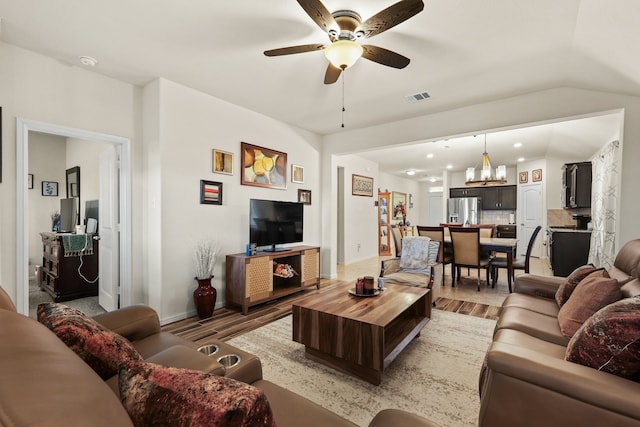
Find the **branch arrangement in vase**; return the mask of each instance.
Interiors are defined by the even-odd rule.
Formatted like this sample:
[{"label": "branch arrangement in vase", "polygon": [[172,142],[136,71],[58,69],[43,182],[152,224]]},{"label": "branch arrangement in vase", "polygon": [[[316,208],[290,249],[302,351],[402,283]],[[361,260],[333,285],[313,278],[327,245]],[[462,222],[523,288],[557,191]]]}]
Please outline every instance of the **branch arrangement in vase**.
[{"label": "branch arrangement in vase", "polygon": [[213,277],[214,268],[217,254],[217,246],[214,240],[206,239],[199,242],[194,252],[195,271],[196,279],[207,279]]}]

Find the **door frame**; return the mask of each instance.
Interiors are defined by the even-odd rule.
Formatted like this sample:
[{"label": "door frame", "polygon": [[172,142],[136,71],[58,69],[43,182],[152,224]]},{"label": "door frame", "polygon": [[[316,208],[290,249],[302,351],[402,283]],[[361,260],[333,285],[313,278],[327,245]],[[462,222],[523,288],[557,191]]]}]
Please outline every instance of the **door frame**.
[{"label": "door frame", "polygon": [[121,306],[127,306],[131,304],[132,269],[131,262],[131,217],[131,146],[130,139],[122,137],[47,123],[17,117],[16,122],[16,254],[16,305],[18,312],[28,316],[29,310],[29,247],[28,243],[29,229],[27,176],[28,170],[28,150],[29,132],[33,131],[67,137],[113,144],[120,155],[119,189],[120,225],[120,298]]}]

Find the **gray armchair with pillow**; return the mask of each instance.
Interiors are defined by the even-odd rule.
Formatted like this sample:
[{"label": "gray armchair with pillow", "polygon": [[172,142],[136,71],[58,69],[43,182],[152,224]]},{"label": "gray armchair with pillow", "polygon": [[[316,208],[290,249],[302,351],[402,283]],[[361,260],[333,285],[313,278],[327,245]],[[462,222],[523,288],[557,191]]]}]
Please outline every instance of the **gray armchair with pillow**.
[{"label": "gray armchair with pillow", "polygon": [[622,247],[615,260],[613,267],[607,271],[591,266],[577,268],[568,278],[541,276],[526,274],[517,277],[513,292],[505,299],[479,379],[481,403],[478,426],[578,426],[591,425],[640,426],[640,323],[640,239],[629,242]]}]

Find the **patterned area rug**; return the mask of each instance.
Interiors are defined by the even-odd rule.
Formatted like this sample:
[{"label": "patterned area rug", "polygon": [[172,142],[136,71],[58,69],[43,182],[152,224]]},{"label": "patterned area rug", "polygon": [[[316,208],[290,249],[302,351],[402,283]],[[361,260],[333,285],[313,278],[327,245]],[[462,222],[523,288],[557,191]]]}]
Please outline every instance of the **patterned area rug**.
[{"label": "patterned area rug", "polygon": [[259,356],[262,362],[264,378],[307,398],[361,426],[366,426],[377,412],[385,408],[399,408],[418,414],[442,426],[476,426],[479,412],[478,381],[479,372],[491,339],[495,324],[494,320],[439,310],[433,310],[432,318],[419,337],[412,341],[384,372],[381,384],[377,386],[333,370],[323,365],[305,358],[304,346],[292,341],[292,317],[288,316],[228,341],[231,344]]}]

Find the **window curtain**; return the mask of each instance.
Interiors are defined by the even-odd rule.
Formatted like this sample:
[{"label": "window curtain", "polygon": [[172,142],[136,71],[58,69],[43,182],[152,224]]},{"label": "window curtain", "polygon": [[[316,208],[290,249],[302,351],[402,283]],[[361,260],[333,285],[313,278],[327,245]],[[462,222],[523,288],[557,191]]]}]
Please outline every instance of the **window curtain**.
[{"label": "window curtain", "polygon": [[592,202],[591,207],[592,221],[592,231],[589,258],[589,262],[599,267],[612,268],[615,257],[615,232],[617,216],[617,201],[619,177],[621,164],[621,153],[619,141],[616,140],[608,144],[598,152],[592,161]]}]

